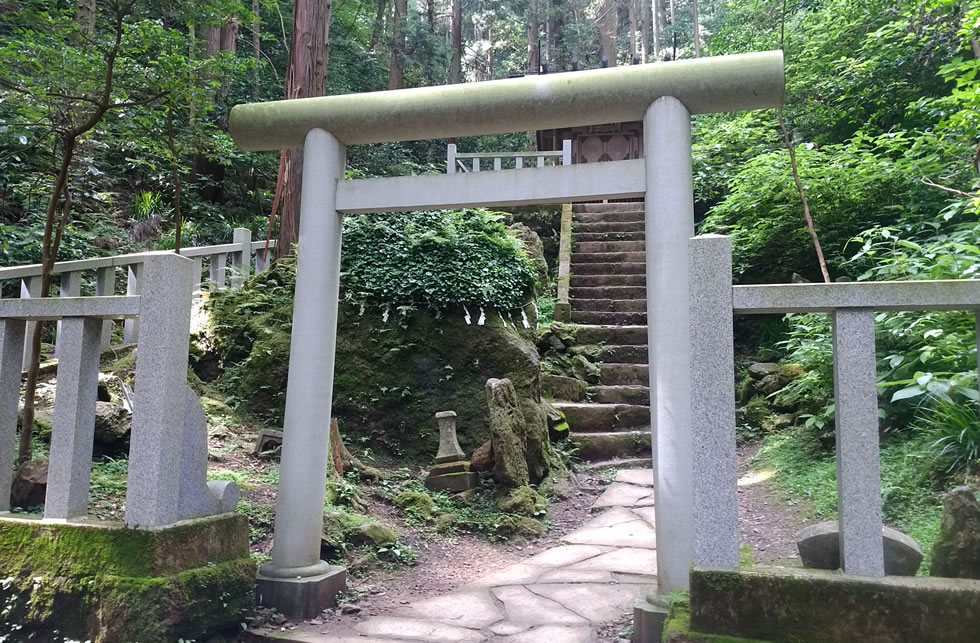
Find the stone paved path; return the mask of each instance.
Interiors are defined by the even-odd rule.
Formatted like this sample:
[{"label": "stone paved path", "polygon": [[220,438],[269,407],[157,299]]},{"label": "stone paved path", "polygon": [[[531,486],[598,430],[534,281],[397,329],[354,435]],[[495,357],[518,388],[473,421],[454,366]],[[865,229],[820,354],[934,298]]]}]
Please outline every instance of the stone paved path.
[{"label": "stone paved path", "polygon": [[597,626],[617,620],[630,611],[634,599],[644,596],[656,583],[656,565],[652,473],[651,469],[619,470],[617,477],[593,505],[602,512],[574,532],[567,534],[559,545],[437,597],[425,599],[358,623],[350,633],[325,635],[291,632],[267,634],[268,639],[316,642],[329,640],[338,643],[391,643],[399,641],[533,643],[590,643],[597,640]]}]

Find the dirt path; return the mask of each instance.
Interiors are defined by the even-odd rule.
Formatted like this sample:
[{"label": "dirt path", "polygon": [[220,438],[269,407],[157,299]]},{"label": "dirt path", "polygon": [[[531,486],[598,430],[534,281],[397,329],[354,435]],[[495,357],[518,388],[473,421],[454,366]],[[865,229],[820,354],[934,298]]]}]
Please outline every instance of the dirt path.
[{"label": "dirt path", "polygon": [[738,450],[738,475],[739,521],[740,541],[751,545],[757,562],[769,564],[799,565],[799,557],[796,547],[796,533],[809,522],[805,509],[769,487],[766,482],[766,472],[756,470],[751,463],[761,445],[754,443],[740,446]]}]

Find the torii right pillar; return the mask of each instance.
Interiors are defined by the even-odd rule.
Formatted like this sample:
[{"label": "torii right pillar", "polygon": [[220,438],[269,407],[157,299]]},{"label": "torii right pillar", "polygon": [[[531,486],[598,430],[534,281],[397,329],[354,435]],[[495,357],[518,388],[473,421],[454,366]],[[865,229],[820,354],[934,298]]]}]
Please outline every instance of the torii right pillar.
[{"label": "torii right pillar", "polygon": [[651,416],[656,522],[658,594],[663,595],[688,588],[690,566],[694,558],[692,445],[689,381],[690,363],[688,295],[689,288],[687,248],[690,237],[694,236],[694,213],[691,140],[691,116],[684,104],[675,97],[665,96],[655,100],[645,113],[643,125],[646,166],[645,223],[646,255],[646,284]]}]

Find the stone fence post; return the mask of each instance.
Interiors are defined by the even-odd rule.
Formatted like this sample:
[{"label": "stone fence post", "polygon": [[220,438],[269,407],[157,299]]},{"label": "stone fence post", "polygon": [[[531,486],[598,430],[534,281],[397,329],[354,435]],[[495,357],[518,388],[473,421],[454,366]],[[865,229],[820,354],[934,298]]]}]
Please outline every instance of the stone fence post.
[{"label": "stone fence post", "polygon": [[234,289],[240,288],[245,281],[249,278],[251,267],[251,231],[246,228],[235,228],[233,234],[233,243],[239,245],[240,249],[232,253],[232,267],[231,288]]},{"label": "stone fence post", "polygon": [[732,275],[731,241],[728,236],[704,235],[689,239],[689,266],[690,284],[689,297],[691,374],[691,425],[693,448],[694,550],[695,565],[735,569],[739,566],[737,477],[735,421]]},{"label": "stone fence post", "polygon": [[143,284],[140,313],[143,330],[139,337],[135,378],[135,399],[132,425],[125,522],[132,527],[158,527],[176,522],[179,518],[180,461],[185,405],[183,392],[186,388],[192,292],[195,279],[193,260],[170,253],[148,253],[141,266]]}]

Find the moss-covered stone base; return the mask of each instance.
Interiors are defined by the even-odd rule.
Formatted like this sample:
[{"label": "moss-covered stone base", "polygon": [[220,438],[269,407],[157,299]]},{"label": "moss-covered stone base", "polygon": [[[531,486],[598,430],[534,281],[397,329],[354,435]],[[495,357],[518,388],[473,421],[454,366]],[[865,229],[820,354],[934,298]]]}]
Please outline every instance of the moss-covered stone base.
[{"label": "moss-covered stone base", "polygon": [[759,639],[748,639],[719,634],[709,634],[695,631],[691,629],[689,605],[685,595],[684,599],[672,600],[670,606],[669,616],[664,628],[662,642],[667,643],[767,643]]},{"label": "moss-covered stone base", "polygon": [[694,631],[779,641],[805,641],[809,642],[856,641],[884,643],[914,641],[975,642],[980,631],[980,581],[972,580],[893,576],[877,579],[816,570],[756,567],[751,570],[736,571],[703,569],[692,569],[690,588],[690,624]]},{"label": "moss-covered stone base", "polygon": [[47,524],[31,519],[0,518],[0,640],[89,640],[94,642],[137,641],[144,643],[198,638],[218,628],[235,623],[254,602],[255,568],[247,550],[247,521],[243,516],[227,515],[182,523],[168,528],[151,531],[128,529],[117,523]]}]

